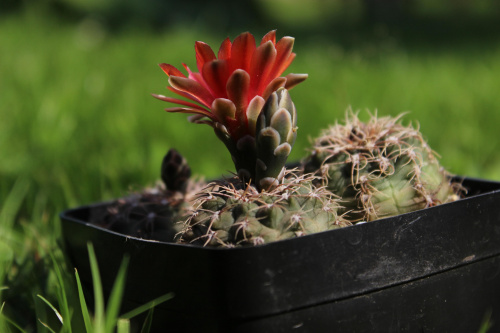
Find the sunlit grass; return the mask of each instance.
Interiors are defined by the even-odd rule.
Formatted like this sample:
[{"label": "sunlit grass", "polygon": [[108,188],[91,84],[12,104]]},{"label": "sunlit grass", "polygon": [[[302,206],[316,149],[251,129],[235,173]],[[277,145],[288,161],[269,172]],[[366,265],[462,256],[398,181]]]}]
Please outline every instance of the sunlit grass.
[{"label": "sunlit grass", "polygon": [[[179,67],[184,62],[195,68],[193,41],[204,40],[216,48],[225,36],[217,36],[195,27],[178,27],[159,33],[130,30],[118,33],[109,32],[97,21],[88,19],[73,24],[31,15],[3,16],[0,25],[0,110],[2,118],[0,122],[0,254],[0,332],[16,331],[15,324],[27,331],[45,324],[51,327],[59,321],[49,302],[64,317],[75,318],[80,305],[77,291],[68,286],[75,282],[73,270],[65,266],[58,242],[60,234],[57,213],[66,208],[123,195],[127,190],[151,184],[158,179],[161,160],[169,148],[176,148],[188,159],[195,173],[211,178],[231,172],[233,167],[229,155],[208,126],[189,124],[183,114],[167,114],[162,110],[168,105],[151,97],[150,93],[166,93],[167,78],[156,64],[167,62]],[[292,91],[299,118],[299,135],[291,159],[296,160],[305,156],[309,137],[314,136],[328,124],[343,119],[345,109],[378,111],[381,116],[410,111],[405,120],[419,123],[432,148],[441,155],[443,165],[453,173],[476,177],[500,180],[500,154],[496,151],[500,141],[497,128],[500,123],[500,44],[484,43],[432,46],[422,43],[418,46],[383,35],[373,40],[363,39],[348,48],[337,40],[334,30],[329,38],[324,34],[296,40],[295,50],[298,55],[290,71],[310,73],[309,79]],[[126,319],[112,323],[126,329]],[[289,33],[278,28],[278,36]]]}]

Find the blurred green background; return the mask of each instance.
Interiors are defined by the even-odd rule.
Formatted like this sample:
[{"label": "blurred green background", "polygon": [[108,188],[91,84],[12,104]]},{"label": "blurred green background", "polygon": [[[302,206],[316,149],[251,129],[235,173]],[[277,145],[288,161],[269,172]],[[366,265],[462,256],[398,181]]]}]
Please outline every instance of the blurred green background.
[{"label": "blurred green background", "polygon": [[217,49],[225,37],[233,38],[243,31],[251,31],[258,39],[271,29],[277,29],[278,37],[289,35],[296,37],[295,48],[297,58],[287,72],[309,73],[309,79],[291,92],[299,114],[299,135],[290,160],[303,159],[310,140],[329,124],[343,119],[346,109],[377,111],[379,115],[396,115],[406,111],[405,122],[418,123],[429,144],[441,157],[442,164],[453,174],[500,180],[500,93],[500,2],[493,0],[400,0],[244,0],[240,1],[106,0],[3,0],[0,5],[0,204],[0,286],[6,313],[26,327],[32,327],[34,315],[16,313],[16,307],[34,307],[31,294],[40,293],[52,295],[47,252],[58,251],[59,227],[57,213],[67,208],[124,195],[128,191],[152,184],[158,179],[161,160],[169,148],[176,148],[189,160],[194,173],[212,178],[231,172],[233,167],[229,155],[208,126],[189,124],[183,114],[167,114],[162,110],[168,105],[151,97],[151,93],[167,94],[167,77],[156,64],[166,62],[178,67],[184,62],[195,68],[194,42],[201,39]]}]

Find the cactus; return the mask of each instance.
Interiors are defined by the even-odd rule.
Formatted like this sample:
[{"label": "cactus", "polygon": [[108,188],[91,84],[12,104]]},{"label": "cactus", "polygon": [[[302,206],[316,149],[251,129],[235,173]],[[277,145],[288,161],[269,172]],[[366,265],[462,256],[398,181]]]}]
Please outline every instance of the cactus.
[{"label": "cactus", "polygon": [[216,126],[215,131],[220,139],[224,142],[231,154],[240,178],[244,181],[253,180],[256,187],[260,190],[269,190],[276,186],[283,177],[285,164],[295,141],[297,133],[296,109],[287,90],[282,87],[270,95],[257,118],[253,136],[246,136],[235,142],[228,133]]},{"label": "cactus", "polygon": [[190,180],[191,170],[186,161],[176,150],[172,149],[164,157],[161,168],[161,177],[163,182],[151,188],[147,188],[139,192],[117,200],[112,203],[103,210],[93,209],[92,214],[96,217],[91,219],[99,222],[100,226],[135,237],[173,242],[176,234],[181,230],[180,226],[176,223],[191,205],[195,194],[206,184],[202,181]]},{"label": "cactus", "polygon": [[257,121],[256,133],[256,147],[257,155],[255,176],[257,187],[261,189],[271,189],[278,185],[283,176],[287,159],[295,142],[297,134],[297,119],[296,110],[294,105],[287,90],[281,87],[269,97]]},{"label": "cactus", "polygon": [[260,192],[250,185],[243,186],[238,180],[222,181],[212,183],[202,192],[194,209],[186,218],[183,231],[179,235],[180,242],[214,246],[229,247],[244,245],[258,245],[342,227],[351,224],[336,212],[339,208],[338,199],[323,187],[314,186],[313,181],[316,177],[312,175],[295,175],[293,171],[287,170],[281,182],[270,191],[264,191]]},{"label": "cactus", "polygon": [[459,185],[451,183],[449,175],[440,165],[434,153],[425,142],[417,128],[402,125],[400,120],[402,116],[378,118],[373,114],[368,122],[363,124],[355,113],[347,112],[345,125],[337,124],[327,129],[314,141],[312,153],[305,164],[305,171],[320,173],[329,190],[341,197],[351,219],[369,221],[400,214],[456,200],[459,194]]},{"label": "cactus", "polygon": [[186,194],[187,189],[189,184],[189,180],[191,176],[191,169],[188,164],[186,160],[178,151],[174,149],[170,149],[163,159],[161,167],[161,178],[167,190],[173,193],[179,193]]},{"label": "cactus", "polygon": [[[191,102],[161,95],[152,95],[160,100],[180,105],[165,109],[169,112],[191,113],[190,121],[212,126],[217,136],[227,147],[233,160],[238,175],[244,182],[252,182],[260,191],[276,185],[283,175],[282,170],[295,139],[296,125],[296,112],[287,90],[307,79],[307,74],[289,74],[284,77],[280,76],[296,57],[293,51],[294,37],[284,37],[276,43],[276,31],[271,31],[263,37],[260,45],[256,46],[254,36],[249,33],[240,34],[232,43],[228,38],[223,41],[216,57],[211,47],[201,41],[195,43],[198,72],[193,72],[186,66],[188,77],[172,65],[164,64],[159,65],[169,77],[170,90],[193,101]],[[275,112],[277,117],[270,118]]]},{"label": "cactus", "polygon": [[[459,198],[459,186],[450,182],[448,173],[441,168],[435,156],[416,128],[401,125],[400,117],[377,118],[374,114],[368,123],[362,123],[355,113],[348,114],[345,126],[337,124],[326,130],[314,143],[312,153],[298,170],[286,170],[285,164],[297,137],[297,111],[289,93],[290,89],[307,78],[307,74],[295,74],[281,75],[295,58],[293,50],[294,38],[284,37],[277,42],[275,30],[264,36],[260,44],[256,46],[254,36],[244,32],[232,42],[228,38],[223,41],[216,56],[211,47],[202,42],[195,42],[197,72],[193,72],[185,65],[187,76],[170,64],[159,64],[169,78],[169,90],[185,99],[152,95],[161,100],[178,105],[165,110],[191,114],[190,122],[209,125],[230,152],[238,177],[213,182],[199,192],[195,200],[187,199],[190,171],[182,157],[172,150],[162,164],[162,179],[167,187],[162,193],[164,199],[172,203],[164,212],[169,222],[169,238],[175,230],[176,242],[228,247],[252,244],[256,245],[337,228],[361,221],[370,221],[444,203]],[[154,194],[149,200],[159,207]]]}]

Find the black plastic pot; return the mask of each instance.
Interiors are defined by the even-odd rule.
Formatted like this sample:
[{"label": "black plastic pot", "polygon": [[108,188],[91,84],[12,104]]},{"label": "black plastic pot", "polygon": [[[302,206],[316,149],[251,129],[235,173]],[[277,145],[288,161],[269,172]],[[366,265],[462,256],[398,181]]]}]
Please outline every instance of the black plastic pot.
[{"label": "black plastic pot", "polygon": [[104,288],[109,292],[124,253],[131,254],[125,293],[124,310],[130,309],[169,292],[175,292],[175,298],[155,308],[155,326],[158,331],[179,332],[387,332],[477,332],[485,316],[490,312],[496,329],[500,330],[500,183],[466,178],[462,184],[470,190],[467,198],[451,203],[373,222],[259,246],[227,249],[217,249],[150,241],[129,237],[102,229],[88,223],[90,206],[65,211],[61,214],[62,224],[67,253],[85,283],[90,284],[91,279],[86,243],[92,241],[99,261]]}]

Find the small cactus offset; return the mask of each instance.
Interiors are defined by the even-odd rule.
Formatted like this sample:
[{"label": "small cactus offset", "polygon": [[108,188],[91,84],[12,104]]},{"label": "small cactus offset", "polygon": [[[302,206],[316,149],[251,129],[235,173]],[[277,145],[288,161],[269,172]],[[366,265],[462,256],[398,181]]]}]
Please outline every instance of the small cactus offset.
[{"label": "small cactus offset", "polygon": [[99,222],[102,226],[114,231],[124,233],[131,236],[173,242],[175,236],[181,229],[177,222],[191,206],[197,192],[206,185],[203,181],[194,181],[190,179],[191,171],[185,159],[176,150],[171,149],[163,159],[161,170],[161,177],[163,182],[154,187],[145,189],[140,192],[132,194],[124,198],[117,200],[107,207],[105,211],[93,211],[99,218]]},{"label": "small cactus offset", "polygon": [[357,114],[347,113],[345,125],[337,124],[327,129],[314,141],[312,153],[305,166],[306,171],[315,171],[323,176],[328,189],[341,197],[351,219],[356,220],[371,221],[449,202],[457,199],[460,186],[451,182],[449,175],[440,165],[434,153],[425,142],[417,128],[402,125],[400,121],[401,116],[395,118],[391,117],[378,118],[374,114],[367,123],[361,122]]},{"label": "small cactus offset", "polygon": [[216,134],[223,141],[230,152],[241,180],[245,182],[252,180],[256,187],[260,190],[269,190],[275,187],[283,177],[285,164],[295,141],[297,133],[297,120],[296,110],[289,93],[285,88],[280,88],[271,94],[258,115],[252,137],[248,135],[235,142],[225,130],[218,125],[214,129]]},{"label": "small cactus offset", "polygon": [[256,136],[257,155],[255,179],[256,186],[261,189],[271,189],[278,185],[283,176],[287,159],[295,142],[297,134],[297,119],[296,110],[294,105],[287,90],[281,87],[269,97],[257,121]]},{"label": "small cactus offset", "polygon": [[337,213],[339,206],[338,199],[323,187],[317,187],[312,182],[317,178],[312,175],[297,176],[291,171],[287,171],[281,182],[271,190],[260,192],[251,186],[239,187],[230,182],[224,181],[212,183],[203,191],[193,211],[187,216],[183,231],[179,235],[180,242],[223,247],[232,247],[242,245],[258,245],[333,229],[351,224]]},{"label": "small cactus offset", "polygon": [[161,167],[161,178],[167,190],[173,192],[181,193],[185,194],[188,186],[191,175],[191,169],[188,164],[185,158],[181,155],[174,149],[170,149],[163,159]]}]

